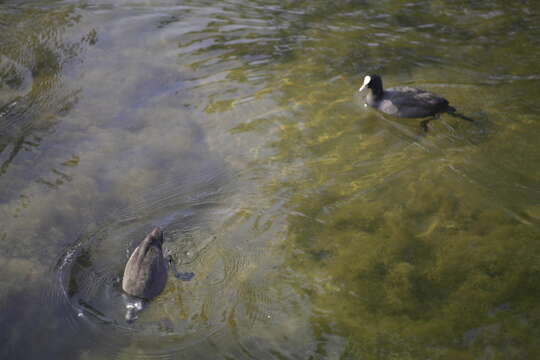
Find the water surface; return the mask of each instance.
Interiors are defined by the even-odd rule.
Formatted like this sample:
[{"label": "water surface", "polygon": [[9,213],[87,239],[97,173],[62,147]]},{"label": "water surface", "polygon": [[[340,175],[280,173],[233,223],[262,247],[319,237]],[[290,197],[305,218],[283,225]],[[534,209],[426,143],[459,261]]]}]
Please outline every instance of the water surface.
[{"label": "water surface", "polygon": [[[5,1],[0,6],[0,278],[0,356],[7,359],[179,359],[522,359],[540,356],[540,284],[540,149],[537,144],[540,131],[540,8],[535,2],[347,1],[104,1],[82,2],[45,0],[34,2]],[[123,269],[131,251],[153,226],[161,226],[179,269],[197,274],[189,283],[170,278],[164,292],[147,306],[136,323],[126,324],[120,283]],[[387,86],[406,84],[437,92],[474,123],[444,115],[430,123],[426,134],[415,119],[395,119],[366,108],[357,90],[366,73],[381,73]]]}]

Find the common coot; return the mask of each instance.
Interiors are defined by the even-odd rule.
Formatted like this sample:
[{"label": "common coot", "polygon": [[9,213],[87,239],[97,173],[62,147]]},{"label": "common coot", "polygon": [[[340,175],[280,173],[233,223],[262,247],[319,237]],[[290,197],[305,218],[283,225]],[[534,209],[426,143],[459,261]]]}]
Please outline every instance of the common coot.
[{"label": "common coot", "polygon": [[382,80],[379,75],[366,75],[363,84],[359,91],[368,88],[368,93],[366,97],[366,103],[371,106],[384,113],[395,116],[405,118],[420,118],[432,116],[441,113],[454,113],[456,109],[451,106],[447,100],[429,91],[407,86],[398,86],[384,90]]},{"label": "common coot", "polygon": [[172,269],[176,277],[185,280],[189,280],[195,275],[192,273],[178,273],[171,255],[164,257],[163,252],[163,233],[159,227],[155,227],[152,232],[147,235],[132,253],[126,265],[122,282],[122,290],[135,299],[127,299],[126,309],[127,307],[126,320],[131,321],[137,319],[137,313],[143,309],[143,300],[149,300],[159,295],[163,290],[166,284],[167,276],[168,264],[172,265]]}]

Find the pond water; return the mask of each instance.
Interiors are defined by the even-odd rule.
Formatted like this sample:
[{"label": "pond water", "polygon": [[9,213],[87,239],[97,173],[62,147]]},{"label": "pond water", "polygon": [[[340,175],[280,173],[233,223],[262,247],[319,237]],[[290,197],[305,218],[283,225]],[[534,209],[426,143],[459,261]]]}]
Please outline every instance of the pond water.
[{"label": "pond water", "polygon": [[[380,1],[174,0],[8,1],[0,5],[0,359],[540,359],[540,60],[540,3],[533,1]],[[125,323],[120,277],[130,252],[154,226],[161,226],[179,271],[193,271],[196,277],[186,283],[170,277],[164,292],[148,304],[135,323]],[[430,123],[425,133],[416,119],[397,119],[364,107],[363,94],[357,93],[365,74],[382,74],[386,85],[413,85],[438,93],[474,123],[444,114]]]}]

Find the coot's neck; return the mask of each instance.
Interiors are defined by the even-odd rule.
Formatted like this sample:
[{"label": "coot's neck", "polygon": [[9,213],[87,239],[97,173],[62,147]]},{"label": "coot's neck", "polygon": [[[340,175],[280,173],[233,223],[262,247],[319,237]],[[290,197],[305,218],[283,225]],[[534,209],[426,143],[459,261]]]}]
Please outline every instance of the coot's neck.
[{"label": "coot's neck", "polygon": [[383,87],[382,79],[378,76],[374,78],[370,84],[370,89],[373,94],[374,97],[378,99],[378,98],[382,97],[384,92]]},{"label": "coot's neck", "polygon": [[378,89],[370,89],[372,88],[368,89],[368,93],[366,97],[366,101],[368,105],[373,105],[381,100],[383,96],[383,92],[382,88]]}]

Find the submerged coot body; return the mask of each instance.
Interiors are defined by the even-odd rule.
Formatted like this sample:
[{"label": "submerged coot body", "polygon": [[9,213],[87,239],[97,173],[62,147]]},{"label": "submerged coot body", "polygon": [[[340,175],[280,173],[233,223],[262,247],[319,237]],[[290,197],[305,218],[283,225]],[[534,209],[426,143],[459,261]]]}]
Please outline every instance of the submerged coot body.
[{"label": "submerged coot body", "polygon": [[405,86],[401,86],[390,88],[384,91],[381,77],[377,75],[367,75],[362,86],[359,90],[360,91],[367,87],[368,91],[366,98],[366,103],[384,113],[395,116],[405,118],[419,118],[433,116],[437,114],[447,112],[452,113],[456,110],[448,104],[447,100],[431,92],[416,88]]},{"label": "submerged coot body", "polygon": [[163,240],[163,234],[160,228],[156,227],[152,232],[145,237],[145,238],[134,251],[128,261],[125,268],[122,284],[123,291],[130,295],[147,300],[154,298],[162,292],[165,286],[167,279],[167,261],[164,257],[162,248]]},{"label": "submerged coot body", "polygon": [[137,247],[133,252],[128,261],[125,268],[122,284],[122,290],[130,296],[123,295],[126,303],[126,321],[131,322],[138,318],[138,313],[143,310],[145,302],[159,295],[165,287],[167,280],[168,265],[170,264],[175,276],[181,280],[188,281],[193,278],[194,272],[179,273],[176,269],[175,264],[171,255],[163,257],[163,233],[159,227],[156,227]]}]

